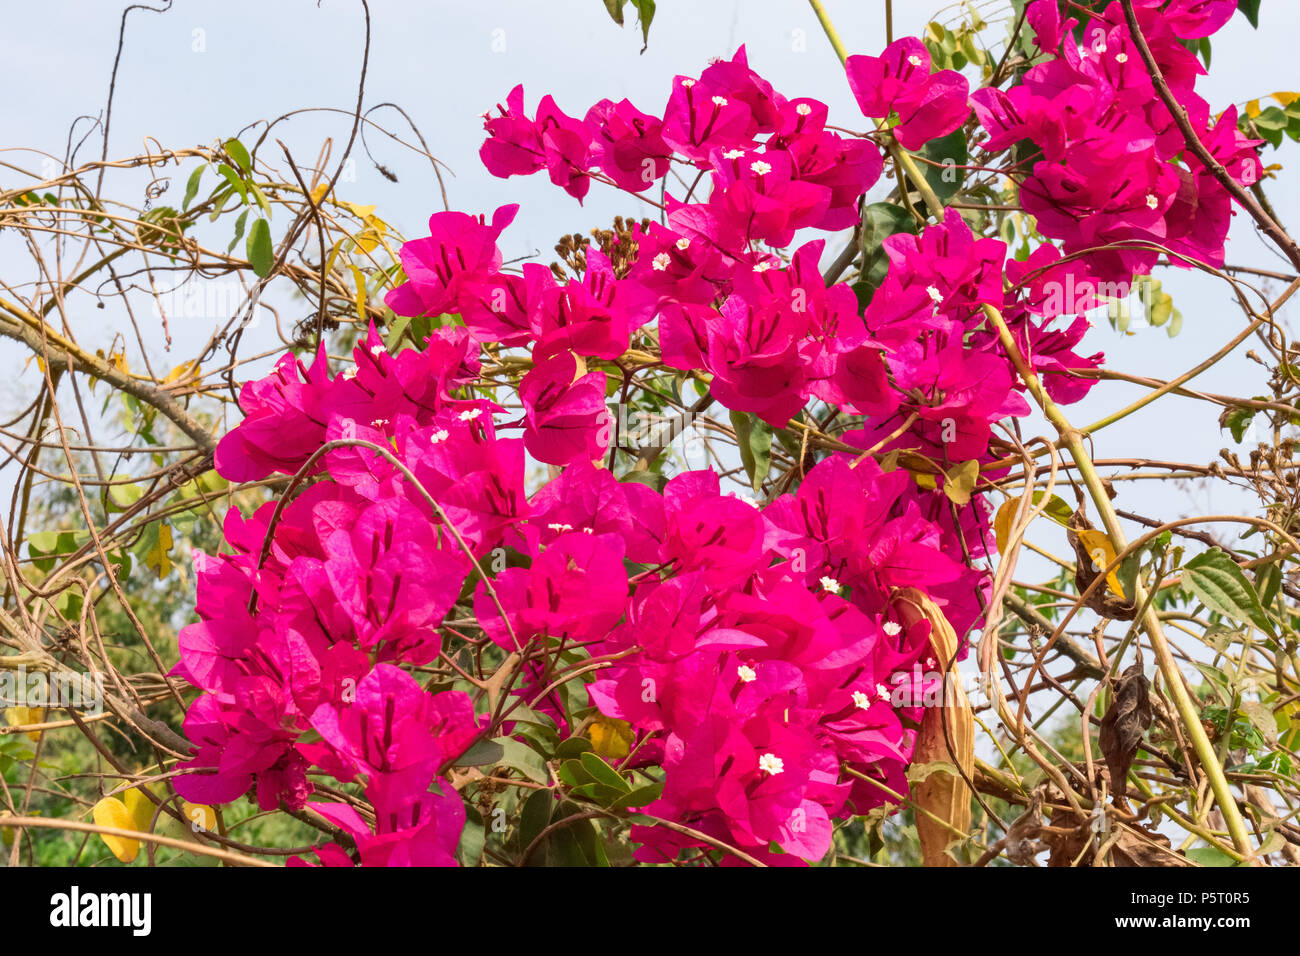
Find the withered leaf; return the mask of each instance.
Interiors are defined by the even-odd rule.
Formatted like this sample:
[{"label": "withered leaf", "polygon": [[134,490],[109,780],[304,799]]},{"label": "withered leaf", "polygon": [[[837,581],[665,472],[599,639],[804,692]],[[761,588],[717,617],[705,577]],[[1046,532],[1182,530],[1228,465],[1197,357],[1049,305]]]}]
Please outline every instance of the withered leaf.
[{"label": "withered leaf", "polygon": [[[1080,536],[1080,532],[1094,531],[1093,526],[1080,506],[1071,516],[1067,530],[1067,537],[1076,557],[1075,586],[1082,595],[1105,568],[1096,566],[1093,554]],[[1094,589],[1084,602],[1085,606],[1102,616],[1113,620],[1132,621],[1136,615],[1136,603],[1129,598],[1117,596],[1104,584]]]},{"label": "withered leaf", "polygon": [[1143,736],[1152,723],[1153,716],[1149,693],[1149,682],[1143,674],[1141,665],[1136,663],[1125,670],[1114,685],[1112,703],[1101,720],[1099,742],[1110,773],[1111,786],[1116,805],[1126,807],[1126,778]]}]

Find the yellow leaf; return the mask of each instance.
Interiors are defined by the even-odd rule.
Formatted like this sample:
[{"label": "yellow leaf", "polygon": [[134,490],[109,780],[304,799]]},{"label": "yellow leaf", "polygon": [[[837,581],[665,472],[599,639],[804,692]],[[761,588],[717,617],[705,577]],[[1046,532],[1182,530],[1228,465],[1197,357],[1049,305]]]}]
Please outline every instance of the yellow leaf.
[{"label": "yellow leaf", "polygon": [[1300,93],[1292,91],[1282,91],[1271,94],[1271,97],[1284,108],[1288,106],[1297,99],[1300,98]]},{"label": "yellow leaf", "polygon": [[943,489],[947,497],[961,508],[968,504],[979,477],[979,460],[969,460],[956,465],[948,471]]},{"label": "yellow leaf", "polygon": [[200,366],[197,360],[192,360],[177,366],[171,370],[163,380],[163,384],[169,384],[180,380],[198,371]]},{"label": "yellow leaf", "polygon": [[[135,830],[133,816],[124,803],[115,797],[105,797],[95,804],[93,811],[94,823],[99,826],[125,830]],[[139,853],[140,841],[116,835],[100,834],[101,838],[118,860],[125,863],[131,863]]]},{"label": "yellow leaf", "polygon": [[377,207],[374,205],[361,205],[345,201],[344,205],[359,219],[366,220],[372,216]]},{"label": "yellow leaf", "polygon": [[123,795],[123,801],[132,818],[132,829],[142,832],[149,832],[155,815],[156,806],[145,793],[142,788],[137,787],[126,791]]},{"label": "yellow leaf", "polygon": [[592,742],[594,752],[599,756],[612,759],[620,759],[627,756],[635,739],[635,734],[630,724],[625,721],[601,715],[595,718],[587,729],[587,736]]},{"label": "yellow leaf", "polygon": [[329,182],[322,182],[315,187],[311,192],[311,198],[313,203],[318,206],[327,193],[329,186]]},{"label": "yellow leaf", "polygon": [[[44,713],[43,709],[23,706],[16,706],[5,709],[5,719],[9,726],[21,726],[42,723],[44,719]],[[27,731],[26,736],[33,741],[39,740],[42,731]]]},{"label": "yellow leaf", "polygon": [[191,831],[214,831],[216,827],[216,813],[210,806],[190,803],[182,801],[182,814],[190,821]]},{"label": "yellow leaf", "polygon": [[1247,102],[1245,106],[1246,115],[1250,118],[1254,118],[1258,116],[1261,111],[1259,98]]},{"label": "yellow leaf", "polygon": [[154,568],[159,579],[167,577],[171,569],[171,564],[168,553],[173,546],[173,537],[170,528],[166,523],[161,522],[159,528],[157,545],[145,554],[145,563],[147,567]]},{"label": "yellow leaf", "polygon": [[364,275],[356,265],[349,263],[356,287],[354,298],[355,305],[358,316],[362,323],[366,323],[366,304],[367,298]]},{"label": "yellow leaf", "polygon": [[[1092,558],[1095,572],[1100,572],[1114,561],[1116,554],[1108,536],[1104,532],[1094,529],[1084,529],[1077,532],[1078,537]],[[1107,584],[1111,591],[1122,599],[1127,600],[1120,585],[1116,568],[1107,575]]]},{"label": "yellow leaf", "polygon": [[996,546],[999,553],[1005,553],[1011,529],[1011,525],[1023,496],[1014,498],[1008,498],[999,508],[995,516],[994,523]]}]

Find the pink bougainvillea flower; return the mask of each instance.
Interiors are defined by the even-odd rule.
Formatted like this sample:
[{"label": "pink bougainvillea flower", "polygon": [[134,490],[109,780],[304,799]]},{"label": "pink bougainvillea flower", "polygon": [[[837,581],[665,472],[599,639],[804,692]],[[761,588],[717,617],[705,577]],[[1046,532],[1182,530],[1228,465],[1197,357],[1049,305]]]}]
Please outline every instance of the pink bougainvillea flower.
[{"label": "pink bougainvillea flower", "polygon": [[582,458],[589,460],[599,458],[608,447],[611,438],[612,418],[605,404],[605,375],[602,371],[580,374],[578,359],[570,351],[562,351],[538,361],[521,382],[519,390],[525,413],[524,445],[538,461],[560,465]]},{"label": "pink bougainvillea flower", "polygon": [[948,69],[931,76],[931,58],[924,44],[915,37],[904,37],[889,45],[880,57],[850,56],[845,64],[850,87],[864,115],[881,120],[896,112],[900,120],[893,130],[900,144],[908,149],[917,150],[928,141],[951,133],[964,122],[970,111],[968,100],[969,86],[964,76]]}]

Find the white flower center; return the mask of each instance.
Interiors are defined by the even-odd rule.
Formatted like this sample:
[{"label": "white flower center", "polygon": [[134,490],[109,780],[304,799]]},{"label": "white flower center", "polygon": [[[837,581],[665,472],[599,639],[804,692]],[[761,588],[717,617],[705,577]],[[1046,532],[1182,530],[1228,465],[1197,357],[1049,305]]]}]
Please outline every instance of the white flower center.
[{"label": "white flower center", "polygon": [[890,636],[897,636],[901,631],[901,627],[898,623],[891,621],[883,623],[883,629],[886,634]]},{"label": "white flower center", "polygon": [[771,775],[775,775],[783,772],[784,768],[783,760],[779,757],[771,753],[766,753],[759,758],[759,769]]},{"label": "white flower center", "polygon": [[470,421],[478,418],[481,414],[481,409],[475,408],[460,413],[459,418],[462,421]]},{"label": "white flower center", "polygon": [[1154,210],[1159,206],[1159,199],[1153,194],[1148,194],[1145,200],[1146,204],[1149,209]]},{"label": "white flower center", "polygon": [[803,116],[807,116],[811,114],[812,110],[811,106],[805,103],[801,103],[796,106],[796,114]]},{"label": "white flower center", "polygon": [[656,271],[665,271],[671,263],[671,256],[665,252],[661,252],[652,259],[652,268]]},{"label": "white flower center", "polygon": [[932,285],[927,287],[926,291],[930,298],[936,303],[942,303],[944,298],[941,292],[934,286]]},{"label": "white flower center", "polygon": [[1128,55],[1122,52],[1115,56],[1116,63],[1123,64],[1128,61]]},{"label": "white flower center", "polygon": [[377,343],[369,348],[369,353],[373,356],[378,356],[386,351],[385,347],[381,344]]},{"label": "white flower center", "polygon": [[370,422],[372,428],[382,428],[389,424],[389,420],[384,418],[376,418]]},{"label": "white flower center", "polygon": [[574,529],[571,524],[565,523],[551,523],[547,525],[549,530],[560,532],[570,531]]},{"label": "white flower center", "polygon": [[908,57],[908,62],[914,67],[921,67],[923,64],[923,60],[919,56],[914,54]]},{"label": "white flower center", "polygon": [[871,704],[870,698],[863,691],[853,691],[852,698],[855,706],[861,709],[868,709]]},{"label": "white flower center", "polygon": [[345,370],[342,374],[342,378],[345,380],[350,380],[355,378],[357,374],[357,368],[354,366]]},{"label": "white flower center", "polygon": [[713,104],[719,107],[725,107],[728,103],[727,98],[720,96],[714,96],[712,99]]},{"label": "white flower center", "polygon": [[685,78],[681,81],[681,85],[685,88],[691,88],[696,84],[696,80],[689,78]]},{"label": "white flower center", "polygon": [[758,262],[753,268],[753,271],[757,273],[762,273],[767,271],[773,266],[769,261]]},{"label": "white flower center", "polygon": [[688,249],[690,245],[690,238],[679,238],[675,244],[676,248],[680,251],[684,251]]},{"label": "white flower center", "polygon": [[841,589],[840,583],[834,578],[830,576],[822,576],[820,579],[820,584],[823,590],[830,593],[839,594]]},{"label": "white flower center", "polygon": [[757,176],[762,176],[772,171],[772,166],[768,163],[761,160],[757,160],[750,164],[750,168]]},{"label": "white flower center", "polygon": [[883,702],[889,701],[891,697],[890,688],[882,683],[876,685],[876,690],[879,700]]},{"label": "white flower center", "polygon": [[742,682],[747,683],[755,681],[757,677],[756,671],[751,667],[743,664],[738,667],[737,672],[739,678]]},{"label": "white flower center", "polygon": [[430,444],[436,444],[446,440],[449,436],[449,432],[445,429],[439,429],[430,436]]}]

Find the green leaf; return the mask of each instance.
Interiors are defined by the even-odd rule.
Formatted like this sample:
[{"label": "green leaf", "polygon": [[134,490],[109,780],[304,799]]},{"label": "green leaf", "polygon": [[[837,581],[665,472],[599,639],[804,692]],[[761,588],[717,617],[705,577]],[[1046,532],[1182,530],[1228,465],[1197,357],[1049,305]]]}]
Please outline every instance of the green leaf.
[{"label": "green leaf", "polygon": [[200,164],[193,172],[188,179],[182,205],[182,210],[186,209],[197,193],[203,172],[206,167]]},{"label": "green leaf", "polygon": [[484,740],[477,742],[455,762],[457,766],[495,766],[503,760],[505,750],[498,740]]},{"label": "green leaf", "polygon": [[592,751],[591,741],[584,737],[568,737],[556,747],[555,753],[556,759],[563,759],[578,758],[582,753]]},{"label": "green leaf", "polygon": [[245,146],[238,139],[232,138],[224,144],[225,151],[245,173],[251,171],[251,158]]},{"label": "green leaf", "polygon": [[1237,8],[1246,18],[1252,27],[1258,29],[1258,19],[1260,0],[1238,0],[1238,4]]},{"label": "green leaf", "polygon": [[643,46],[640,52],[644,53],[648,47],[648,35],[656,10],[655,0],[632,0],[638,11],[638,20],[643,36]]},{"label": "green leaf", "polygon": [[763,483],[770,471],[773,430],[765,421],[750,413],[739,412],[732,410],[729,415],[736,431],[741,459],[751,483],[752,488],[757,495],[761,493]]},{"label": "green leaf", "polygon": [[244,235],[249,209],[244,209],[236,220],[235,225],[235,233],[228,247],[228,253],[232,252],[236,245]]},{"label": "green leaf", "polygon": [[1253,623],[1271,636],[1276,637],[1272,626],[1253,587],[1242,571],[1228,555],[1218,548],[1213,548],[1189,561],[1184,567],[1186,583],[1201,602],[1208,608],[1240,622]]},{"label": "green leaf", "polygon": [[248,198],[247,187],[242,177],[233,169],[229,166],[223,163],[218,165],[217,170],[219,174],[223,176],[233,189],[238,192],[242,200],[247,204]]},{"label": "green leaf", "polygon": [[583,768],[596,782],[615,789],[623,793],[629,792],[632,788],[622,776],[597,755],[591,752],[585,752],[580,755],[580,761]]},{"label": "green leaf", "polygon": [[915,154],[941,166],[935,166],[921,162],[922,175],[940,200],[945,203],[959,190],[965,180],[965,171],[961,167],[965,165],[968,158],[965,133],[961,127],[954,132],[929,142]]},{"label": "green leaf", "polygon": [[1186,857],[1203,866],[1210,867],[1234,867],[1240,865],[1236,860],[1216,848],[1209,847],[1185,850]]},{"label": "green leaf", "polygon": [[1255,414],[1255,409],[1247,407],[1234,407],[1227,410],[1221,417],[1221,427],[1228,427],[1236,443],[1241,443]]},{"label": "green leaf", "polygon": [[519,770],[530,779],[544,786],[550,784],[549,771],[543,757],[526,744],[508,737],[499,737],[492,741],[503,747],[503,756],[499,762],[506,766]]},{"label": "green leaf", "polygon": [[258,218],[253,224],[249,232],[246,248],[248,260],[252,264],[255,274],[260,278],[265,278],[269,275],[274,264],[274,257],[269,225],[265,219]]},{"label": "green leaf", "polygon": [[882,246],[883,240],[896,233],[905,232],[916,234],[916,220],[902,207],[891,203],[877,202],[868,205],[863,209],[861,239],[864,260],[861,275],[853,287],[863,308],[868,304],[872,295],[884,279],[888,268],[888,259]]}]

